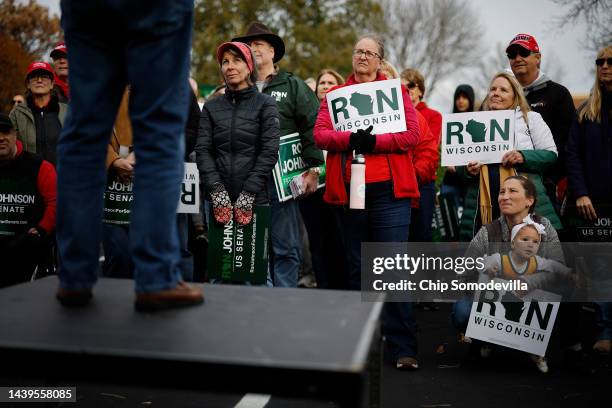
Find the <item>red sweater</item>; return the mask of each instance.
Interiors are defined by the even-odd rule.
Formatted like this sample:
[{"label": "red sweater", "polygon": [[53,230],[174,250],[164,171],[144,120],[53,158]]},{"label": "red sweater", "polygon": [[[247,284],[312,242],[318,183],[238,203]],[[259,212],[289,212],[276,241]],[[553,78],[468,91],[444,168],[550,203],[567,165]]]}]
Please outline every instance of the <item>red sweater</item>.
[{"label": "red sweater", "polygon": [[[402,96],[406,120],[407,130],[403,132],[380,134],[376,134],[376,145],[372,155],[378,156],[385,155],[389,164],[395,198],[419,198],[418,186],[412,161],[412,147],[416,146],[419,141],[419,129],[415,110],[406,89],[402,86]],[[314,129],[314,137],[317,147],[328,151],[326,163],[326,187],[324,198],[326,202],[340,205],[348,203],[348,198],[342,174],[343,158],[343,153],[349,154],[350,131],[336,131],[333,127],[325,97],[321,103]],[[354,75],[350,75],[345,84],[335,88],[357,84]],[[385,76],[379,73],[376,80],[386,80]],[[368,154],[366,160],[366,169],[368,161]]]},{"label": "red sweater", "polygon": [[[38,224],[45,232],[50,233],[55,229],[56,223],[56,207],[57,185],[57,180],[55,168],[50,162],[43,160],[41,164],[37,179],[37,188],[40,195],[43,200],[44,210],[43,215]],[[17,150],[15,158],[22,154],[23,148],[21,141],[16,140]]]}]

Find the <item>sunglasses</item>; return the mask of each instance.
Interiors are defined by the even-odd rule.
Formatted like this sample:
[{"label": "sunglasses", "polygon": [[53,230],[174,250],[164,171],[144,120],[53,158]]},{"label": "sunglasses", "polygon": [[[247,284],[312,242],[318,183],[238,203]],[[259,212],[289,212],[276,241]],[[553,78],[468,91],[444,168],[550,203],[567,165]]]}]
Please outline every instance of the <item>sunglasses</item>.
[{"label": "sunglasses", "polygon": [[608,57],[610,58],[599,58],[595,60],[596,65],[601,67],[602,65],[603,67],[605,61],[609,67],[612,67],[612,58]]},{"label": "sunglasses", "polygon": [[415,89],[417,86],[417,84],[413,82],[408,82],[406,85],[407,88],[410,89]]},{"label": "sunglasses", "polygon": [[522,47],[517,47],[508,51],[507,50],[507,55],[508,59],[514,59],[519,55],[524,58],[526,58],[532,54],[533,54],[533,52],[529,50]]},{"label": "sunglasses", "polygon": [[15,104],[19,104],[23,103],[23,101],[18,99],[14,99],[13,102]]}]

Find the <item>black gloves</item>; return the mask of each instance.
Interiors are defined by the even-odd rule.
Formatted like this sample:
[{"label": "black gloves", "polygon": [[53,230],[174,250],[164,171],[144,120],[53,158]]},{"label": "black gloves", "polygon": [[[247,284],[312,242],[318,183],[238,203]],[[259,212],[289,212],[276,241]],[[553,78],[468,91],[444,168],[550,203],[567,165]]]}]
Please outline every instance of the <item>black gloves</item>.
[{"label": "black gloves", "polygon": [[368,153],[372,152],[374,150],[376,143],[376,136],[371,133],[373,126],[371,126],[366,129],[360,129],[350,135],[350,140],[349,145],[351,150],[355,150],[357,154]]}]

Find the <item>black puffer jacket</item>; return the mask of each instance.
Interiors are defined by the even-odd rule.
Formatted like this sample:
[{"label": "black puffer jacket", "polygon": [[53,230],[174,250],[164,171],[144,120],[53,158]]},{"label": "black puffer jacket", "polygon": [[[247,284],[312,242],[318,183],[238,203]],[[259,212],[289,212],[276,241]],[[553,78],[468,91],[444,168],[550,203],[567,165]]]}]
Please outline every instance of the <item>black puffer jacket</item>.
[{"label": "black puffer jacket", "polygon": [[212,186],[217,182],[223,183],[233,203],[242,190],[256,194],[255,204],[264,204],[268,202],[266,183],[278,158],[280,132],[278,114],[275,100],[269,96],[258,92],[256,86],[233,92],[228,89],[225,95],[212,99],[204,105],[201,116],[198,140],[195,148],[198,168],[205,188],[208,193]]}]

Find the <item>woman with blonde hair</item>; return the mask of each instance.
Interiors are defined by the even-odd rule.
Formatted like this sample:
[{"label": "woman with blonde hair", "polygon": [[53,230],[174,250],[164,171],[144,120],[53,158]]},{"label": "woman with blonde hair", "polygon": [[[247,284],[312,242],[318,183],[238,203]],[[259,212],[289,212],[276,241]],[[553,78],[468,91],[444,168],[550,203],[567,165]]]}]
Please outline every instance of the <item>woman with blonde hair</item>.
[{"label": "woman with blonde hair", "polygon": [[316,79],[315,91],[319,100],[322,101],[328,91],[334,87],[339,85],[343,85],[345,82],[344,78],[337,72],[330,68],[322,69]]},{"label": "woman with blonde hair", "polygon": [[456,169],[467,185],[463,214],[460,225],[460,241],[470,241],[481,226],[488,224],[500,216],[500,208],[495,198],[500,190],[500,184],[509,176],[520,174],[527,176],[536,186],[537,196],[536,212],[550,220],[555,229],[562,229],[561,223],[547,195],[542,180],[542,172],[557,161],[558,154],[551,131],[539,114],[530,110],[522,89],[514,77],[506,72],[500,72],[493,77],[486,100],[482,110],[515,110],[515,137],[514,148],[503,156],[500,164],[484,164],[478,161],[473,161]]},{"label": "woman with blonde hair", "polygon": [[[569,195],[574,201],[568,204],[571,209],[574,203],[577,216],[588,222],[593,222],[599,218],[612,216],[612,156],[612,127],[610,122],[612,105],[612,44],[600,49],[597,55],[595,80],[590,96],[578,110],[577,118],[573,124],[569,134],[567,146],[567,167],[569,187]],[[597,303],[598,308],[597,323],[599,330],[596,343],[592,346],[594,350],[606,354],[610,353],[612,346],[612,303]]]}]

